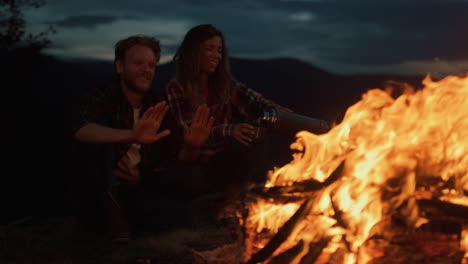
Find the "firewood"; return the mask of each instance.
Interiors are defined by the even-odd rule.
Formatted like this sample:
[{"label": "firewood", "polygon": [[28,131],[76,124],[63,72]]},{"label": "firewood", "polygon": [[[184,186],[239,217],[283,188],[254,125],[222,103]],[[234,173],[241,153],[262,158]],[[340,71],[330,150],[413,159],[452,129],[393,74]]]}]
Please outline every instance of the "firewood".
[{"label": "firewood", "polygon": [[266,260],[271,257],[278,247],[287,239],[299,222],[306,218],[310,211],[311,210],[312,200],[308,200],[303,203],[290,219],[286,222],[272,238],[267,244],[266,246],[256,253],[252,255],[250,259],[246,264],[251,264],[262,263]]},{"label": "firewood", "polygon": [[331,254],[329,258],[326,262],[328,264],[339,264],[344,263],[346,253],[348,252],[346,249],[342,248],[338,248],[336,251]]},{"label": "firewood", "polygon": [[307,193],[300,196],[290,195],[292,196],[280,196],[272,197],[260,194],[247,194],[246,198],[253,201],[257,201],[259,198],[263,200],[267,200],[270,204],[283,205],[292,203],[301,204],[306,200],[310,199],[314,197],[314,193]]},{"label": "firewood", "polygon": [[[330,175],[324,182],[320,182],[313,179],[310,179],[298,182],[294,182],[291,186],[276,186],[269,188],[265,191],[263,187],[257,186],[252,188],[249,192],[265,199],[272,199],[280,201],[289,202],[303,198],[312,195],[316,191],[324,188],[328,186],[338,180],[341,176],[343,172],[345,165],[345,161],[342,161],[340,164]],[[300,193],[300,195],[296,196],[293,194]]]},{"label": "firewood", "polygon": [[[312,179],[296,183],[291,186],[280,186],[269,188],[265,193],[263,189],[255,188],[251,189],[249,195],[254,196],[261,197],[265,199],[269,199],[274,202],[285,203],[293,201],[304,201],[301,206],[291,218],[283,225],[275,236],[268,242],[266,246],[252,256],[246,264],[252,264],[262,262],[271,257],[275,251],[290,235],[297,223],[298,223],[305,218],[310,210],[311,199],[315,191],[322,189],[328,186],[339,179],[343,173],[345,165],[345,161],[342,161],[340,164],[323,183]],[[301,192],[301,196],[289,195],[297,192]],[[308,191],[310,195],[306,195]]]},{"label": "firewood", "polygon": [[458,218],[461,221],[468,221],[468,207],[462,205],[450,203],[451,202],[444,201],[437,199],[422,199],[417,201],[419,206],[420,206],[423,211],[426,209],[432,208],[436,208],[440,213],[442,215],[446,217]]},{"label": "firewood", "polygon": [[302,239],[296,245],[282,253],[272,258],[268,263],[269,264],[280,264],[289,263],[297,257],[297,255],[301,253],[304,247],[304,243]]},{"label": "firewood", "polygon": [[311,243],[308,250],[307,254],[301,259],[300,264],[306,264],[315,263],[315,262],[321,254],[323,250],[329,243],[331,239],[330,237],[325,237],[315,243]]}]

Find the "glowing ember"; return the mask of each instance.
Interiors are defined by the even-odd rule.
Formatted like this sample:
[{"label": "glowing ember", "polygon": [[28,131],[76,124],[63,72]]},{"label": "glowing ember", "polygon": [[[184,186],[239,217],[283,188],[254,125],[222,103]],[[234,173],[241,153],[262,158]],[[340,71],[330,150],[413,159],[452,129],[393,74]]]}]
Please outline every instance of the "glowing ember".
[{"label": "glowing ember", "polygon": [[468,225],[465,225],[463,228],[461,235],[461,248],[466,252],[464,257],[468,259]]},{"label": "glowing ember", "polygon": [[[415,228],[427,221],[420,216],[415,196],[418,183],[439,177],[443,182],[453,181],[453,191],[446,191],[445,195],[452,193],[452,197],[447,201],[466,200],[462,193],[468,189],[468,78],[448,77],[438,82],[433,82],[427,77],[424,81],[425,89],[415,92],[410,88],[395,100],[384,90],[373,89],[363,95],[362,100],[349,108],[342,122],[325,135],[315,135],[304,131],[297,134],[298,139],[291,147],[299,151],[291,163],[270,173],[265,189],[284,187],[312,179],[323,183],[344,160],[345,165],[338,180],[311,195],[289,192],[287,196],[302,196],[302,200],[293,200],[283,203],[273,200],[259,199],[248,206],[250,210],[246,225],[249,235],[246,239],[246,260],[263,248],[288,220],[300,213],[307,217],[297,217],[297,222],[287,236],[284,242],[274,250],[274,254],[266,262],[288,250],[296,253],[289,263],[302,263],[315,245],[321,241],[327,240],[323,252],[340,261],[335,263],[368,263],[375,256],[367,246],[370,236],[384,234],[386,223],[391,222],[391,217],[396,215],[404,219],[408,227]],[[465,228],[462,245],[465,251],[468,247],[468,236]]]}]

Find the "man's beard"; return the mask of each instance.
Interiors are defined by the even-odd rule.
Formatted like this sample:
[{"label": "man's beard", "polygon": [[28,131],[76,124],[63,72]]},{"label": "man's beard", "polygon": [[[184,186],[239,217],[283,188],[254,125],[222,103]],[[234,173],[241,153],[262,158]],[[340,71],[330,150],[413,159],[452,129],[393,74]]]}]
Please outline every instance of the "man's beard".
[{"label": "man's beard", "polygon": [[130,91],[141,94],[146,94],[151,90],[151,86],[148,90],[145,91],[145,90],[138,89],[136,85],[130,80],[123,78],[123,81],[125,85]]}]

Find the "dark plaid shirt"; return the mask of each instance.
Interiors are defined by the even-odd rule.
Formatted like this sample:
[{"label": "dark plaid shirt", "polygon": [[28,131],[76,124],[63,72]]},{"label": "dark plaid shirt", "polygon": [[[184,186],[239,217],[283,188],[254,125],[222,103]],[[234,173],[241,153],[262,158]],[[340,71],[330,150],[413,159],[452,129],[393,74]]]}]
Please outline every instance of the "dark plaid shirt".
[{"label": "dark plaid shirt", "polygon": [[[117,129],[133,129],[134,120],[133,115],[133,109],[123,92],[118,80],[110,83],[96,87],[85,92],[81,98],[78,106],[75,112],[75,117],[73,121],[72,133],[75,134],[80,128],[89,123],[95,123]],[[141,144],[141,156],[140,169],[145,170],[156,170],[168,163],[173,162],[177,154],[177,144],[174,144],[174,139],[177,134],[173,131],[176,127],[170,115],[166,115],[161,126],[160,130],[169,129],[173,132],[170,136],[159,141],[153,144]],[[152,92],[144,97],[141,108],[140,117],[150,107],[163,100],[163,97]],[[127,152],[131,144],[118,143],[120,144],[112,144],[114,168],[117,163]]]},{"label": "dark plaid shirt", "polygon": [[[206,159],[223,149],[231,137],[234,126],[233,121],[233,117],[237,116],[244,122],[254,119],[265,109],[269,107],[282,108],[275,104],[270,100],[264,98],[261,94],[239,82],[233,82],[234,89],[230,101],[223,107],[221,112],[210,112],[215,118],[215,122],[211,132],[210,137],[201,151],[202,160]],[[195,110],[191,104],[190,99],[185,96],[183,87],[177,80],[173,79],[166,85],[166,92],[167,100],[177,124],[181,127],[185,124],[190,125]]]}]

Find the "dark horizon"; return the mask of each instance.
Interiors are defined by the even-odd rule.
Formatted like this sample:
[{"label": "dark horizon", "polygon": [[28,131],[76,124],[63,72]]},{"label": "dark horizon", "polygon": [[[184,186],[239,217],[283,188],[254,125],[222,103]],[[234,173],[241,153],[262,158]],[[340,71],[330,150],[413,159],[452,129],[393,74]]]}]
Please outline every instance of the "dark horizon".
[{"label": "dark horizon", "polygon": [[[464,74],[464,72],[454,73],[440,73],[436,72],[432,73],[431,72],[425,73],[403,72],[381,72],[377,71],[373,72],[344,73],[336,72],[325,69],[318,66],[310,62],[303,60],[300,58],[283,56],[264,58],[256,58],[240,56],[229,56],[230,61],[237,60],[255,62],[266,62],[284,60],[296,61],[296,62],[305,64],[314,69],[338,76],[390,76],[417,77],[415,76],[423,77],[427,75],[437,77],[444,77],[448,75],[457,75],[459,76]],[[63,62],[72,64],[77,63],[113,63],[113,59],[95,58],[73,57],[59,56],[48,54],[42,54]],[[167,61],[161,62],[156,66],[159,67],[168,66],[173,64],[172,59]],[[155,78],[157,80],[157,74]]]}]

